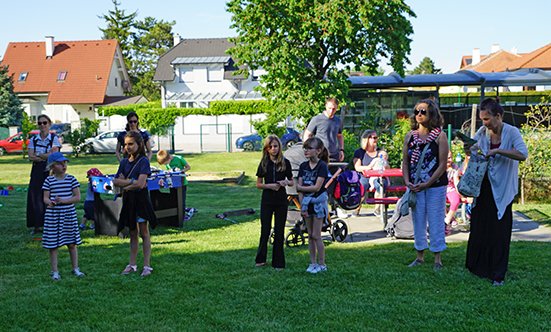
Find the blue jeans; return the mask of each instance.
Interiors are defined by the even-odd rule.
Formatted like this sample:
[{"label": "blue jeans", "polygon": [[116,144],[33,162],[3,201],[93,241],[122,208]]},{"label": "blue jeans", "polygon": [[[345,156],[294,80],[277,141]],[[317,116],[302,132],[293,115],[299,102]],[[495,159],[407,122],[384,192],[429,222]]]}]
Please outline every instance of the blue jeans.
[{"label": "blue jeans", "polygon": [[446,196],[446,186],[429,188],[417,193],[417,203],[412,209],[412,216],[415,242],[414,246],[416,250],[421,251],[429,248],[427,237],[427,222],[430,235],[430,251],[437,253],[446,249],[445,236],[445,218]]},{"label": "blue jeans", "polygon": [[[374,187],[377,193],[378,192],[380,191],[381,187],[383,188],[383,194],[386,190],[386,186],[387,181],[383,178],[377,178],[374,182]],[[369,179],[371,179],[360,174],[360,181],[363,186],[367,194],[367,192],[370,188]]]}]

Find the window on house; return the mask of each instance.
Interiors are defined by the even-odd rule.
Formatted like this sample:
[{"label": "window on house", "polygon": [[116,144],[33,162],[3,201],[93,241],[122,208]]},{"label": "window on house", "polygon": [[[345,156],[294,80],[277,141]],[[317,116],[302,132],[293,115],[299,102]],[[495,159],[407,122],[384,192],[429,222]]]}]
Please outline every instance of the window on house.
[{"label": "window on house", "polygon": [[115,88],[116,87],[118,86],[118,78],[115,78],[114,81]]},{"label": "window on house", "polygon": [[185,68],[180,68],[179,71],[179,81],[182,83],[193,83],[194,81],[194,74],[193,67],[187,67]]},{"label": "window on house", "polygon": [[28,72],[21,72],[19,78],[18,77],[18,82],[25,82],[28,75]]},{"label": "window on house", "polygon": [[221,82],[223,78],[223,66],[221,65],[212,65],[207,68],[207,80],[210,82]]},{"label": "window on house", "polygon": [[65,81],[67,73],[66,71],[60,71],[58,76],[57,81]]},{"label": "window on house", "polygon": [[194,102],[180,102],[180,108],[193,108],[194,106]]}]

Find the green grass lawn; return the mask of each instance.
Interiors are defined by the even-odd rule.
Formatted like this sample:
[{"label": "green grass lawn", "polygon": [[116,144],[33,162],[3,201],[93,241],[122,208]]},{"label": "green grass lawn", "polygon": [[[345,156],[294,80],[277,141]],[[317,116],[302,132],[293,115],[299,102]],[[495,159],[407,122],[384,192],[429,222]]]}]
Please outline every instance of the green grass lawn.
[{"label": "green grass lawn", "polygon": [[[79,278],[70,274],[70,263],[66,247],[59,251],[59,267],[62,280],[54,283],[49,276],[50,266],[47,250],[29,234],[25,224],[26,192],[10,191],[10,196],[0,196],[0,313],[1,331],[253,331],[417,331],[549,331],[551,284],[551,243],[512,242],[508,276],[504,286],[498,287],[469,273],[464,267],[466,243],[450,243],[443,255],[444,270],[434,273],[431,263],[411,269],[406,266],[416,257],[413,243],[372,244],[366,243],[326,243],[328,271],[317,275],[306,273],[309,257],[307,248],[285,249],[287,269],[278,272],[269,266],[255,267],[254,262],[260,229],[259,214],[234,217],[238,225],[216,218],[214,214],[235,209],[260,207],[260,191],[255,188],[255,174],[261,153],[249,153],[184,155],[194,172],[244,170],[247,178],[239,185],[191,183],[188,188],[188,204],[200,211],[180,229],[158,226],[152,233],[152,275],[144,278],[138,274],[118,275],[128,263],[129,240],[95,235],[91,230],[82,232],[83,244],[78,247],[80,266],[86,276]],[[80,179],[84,201],[87,168],[97,167],[104,173],[115,173],[117,166],[115,155],[72,157],[67,171]],[[25,187],[28,182],[30,163],[19,156],[2,156],[0,160],[0,186]],[[549,206],[526,205],[524,211],[533,210],[543,223],[549,223]],[[77,204],[78,214],[82,216],[82,204]],[[141,271],[141,249],[137,262]]]}]

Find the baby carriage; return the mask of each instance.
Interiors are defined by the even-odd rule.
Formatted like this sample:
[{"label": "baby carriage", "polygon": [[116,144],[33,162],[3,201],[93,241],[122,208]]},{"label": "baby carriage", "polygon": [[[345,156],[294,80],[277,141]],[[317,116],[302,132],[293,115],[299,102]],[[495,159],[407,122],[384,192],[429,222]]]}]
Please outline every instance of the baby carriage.
[{"label": "baby carriage", "polygon": [[[290,161],[295,185],[291,187],[286,187],[288,198],[291,203],[287,212],[287,226],[291,228],[285,239],[285,243],[287,247],[299,247],[304,246],[307,232],[306,224],[300,213],[301,206],[298,199],[298,194],[296,190],[296,185],[298,182],[298,173],[300,164],[307,161],[302,148],[302,143],[298,143],[284,153],[284,157]],[[336,213],[331,212],[336,209],[331,208],[327,220],[322,227],[323,232],[329,231],[333,241],[343,242],[347,239],[349,231],[348,226],[345,221],[340,219],[333,222],[331,219],[335,217]],[[329,198],[330,205],[334,206],[333,194],[334,190],[334,182],[342,171],[346,163],[330,163],[328,166],[332,175],[331,179],[325,184]]]}]

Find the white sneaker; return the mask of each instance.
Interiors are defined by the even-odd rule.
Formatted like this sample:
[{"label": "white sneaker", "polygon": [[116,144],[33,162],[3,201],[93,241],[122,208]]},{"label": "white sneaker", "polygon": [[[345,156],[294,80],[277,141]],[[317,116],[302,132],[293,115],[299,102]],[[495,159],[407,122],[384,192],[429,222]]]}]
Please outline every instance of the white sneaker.
[{"label": "white sneaker", "polygon": [[348,217],[347,213],[340,208],[336,208],[337,216],[339,218],[348,218]]},{"label": "white sneaker", "polygon": [[327,271],[327,266],[325,265],[320,265],[318,264],[314,270],[310,272],[313,274],[320,272]]},{"label": "white sneaker", "polygon": [[312,263],[314,264],[310,264],[306,271],[307,272],[314,273],[316,272],[312,272],[317,268],[318,264]]}]

